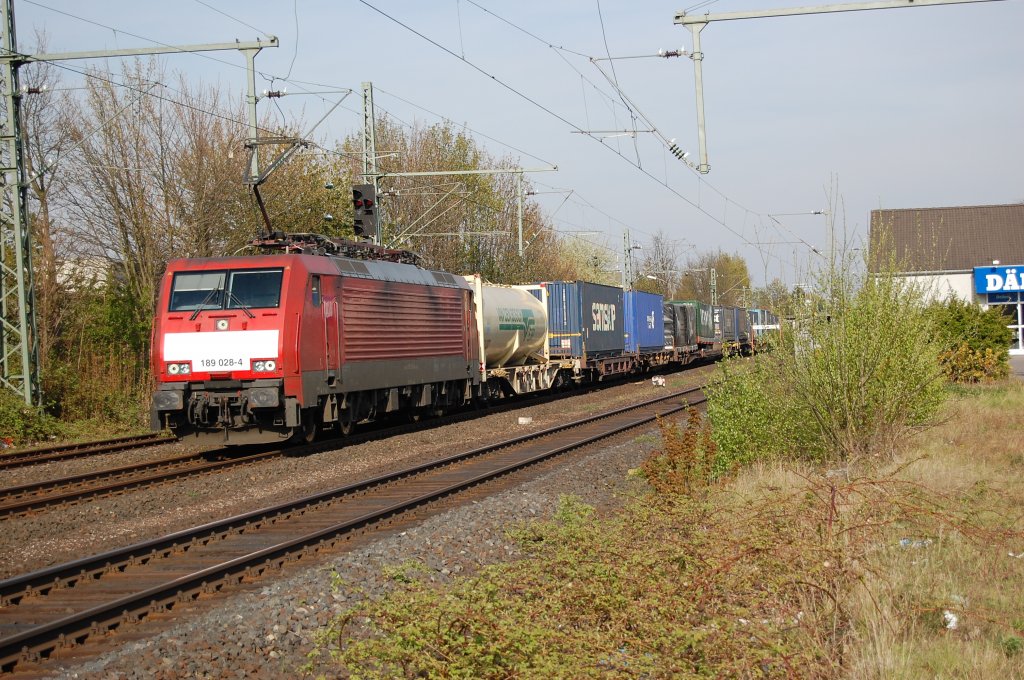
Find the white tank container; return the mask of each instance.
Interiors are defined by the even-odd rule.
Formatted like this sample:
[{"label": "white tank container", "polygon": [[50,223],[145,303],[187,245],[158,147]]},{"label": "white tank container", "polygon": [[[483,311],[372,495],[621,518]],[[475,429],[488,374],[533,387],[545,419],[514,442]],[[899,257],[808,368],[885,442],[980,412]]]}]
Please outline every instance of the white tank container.
[{"label": "white tank container", "polygon": [[522,365],[526,363],[537,363],[537,357],[543,356],[547,335],[547,311],[545,305],[526,289],[482,283],[482,300],[480,306],[483,324],[483,342],[487,368]]}]

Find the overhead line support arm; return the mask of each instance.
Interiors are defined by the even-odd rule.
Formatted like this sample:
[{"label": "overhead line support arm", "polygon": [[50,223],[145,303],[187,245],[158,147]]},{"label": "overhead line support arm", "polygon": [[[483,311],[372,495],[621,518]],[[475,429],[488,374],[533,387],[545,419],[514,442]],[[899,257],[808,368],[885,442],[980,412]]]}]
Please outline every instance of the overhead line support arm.
[{"label": "overhead line support arm", "polygon": [[870,2],[856,2],[805,7],[769,9],[752,11],[742,11],[712,14],[710,13],[689,15],[684,11],[677,12],[674,19],[675,24],[690,27],[693,43],[692,57],[694,68],[698,130],[699,158],[700,162],[696,169],[706,175],[709,171],[705,126],[702,69],[703,54],[700,42],[700,33],[711,21],[722,21],[844,12],[903,8],[984,2],[995,2],[1004,0],[878,0]]}]

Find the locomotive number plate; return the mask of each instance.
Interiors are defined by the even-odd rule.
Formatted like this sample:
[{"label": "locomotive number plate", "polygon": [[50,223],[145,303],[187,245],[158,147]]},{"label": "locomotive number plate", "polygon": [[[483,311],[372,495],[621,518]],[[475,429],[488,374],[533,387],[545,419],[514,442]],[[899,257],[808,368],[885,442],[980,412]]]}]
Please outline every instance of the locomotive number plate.
[{"label": "locomotive number plate", "polygon": [[198,367],[205,370],[226,369],[232,369],[247,370],[249,367],[249,360],[241,358],[201,358],[198,362]]},{"label": "locomotive number plate", "polygon": [[249,330],[239,331],[176,333],[164,334],[163,361],[191,361],[193,372],[199,373],[208,372],[249,371],[253,359],[277,359],[280,355],[278,330]]}]

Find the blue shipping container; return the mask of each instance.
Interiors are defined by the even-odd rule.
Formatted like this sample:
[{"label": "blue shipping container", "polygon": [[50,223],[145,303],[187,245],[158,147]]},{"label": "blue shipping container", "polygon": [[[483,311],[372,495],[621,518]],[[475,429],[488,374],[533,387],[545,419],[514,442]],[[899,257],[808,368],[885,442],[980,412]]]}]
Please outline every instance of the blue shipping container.
[{"label": "blue shipping container", "polygon": [[625,319],[625,351],[630,352],[638,352],[645,353],[663,351],[665,343],[663,300],[661,295],[640,291],[624,291]]},{"label": "blue shipping container", "polygon": [[550,282],[540,283],[548,290],[548,327],[550,356],[555,357],[596,357],[622,354],[624,350],[624,302],[622,288],[586,282],[574,281],[570,282]]}]

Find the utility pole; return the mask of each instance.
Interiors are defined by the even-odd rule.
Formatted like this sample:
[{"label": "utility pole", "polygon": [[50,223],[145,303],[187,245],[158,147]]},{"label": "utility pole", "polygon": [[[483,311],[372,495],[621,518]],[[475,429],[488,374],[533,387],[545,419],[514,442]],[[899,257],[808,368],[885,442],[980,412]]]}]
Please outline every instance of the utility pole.
[{"label": "utility pole", "polygon": [[700,33],[710,22],[748,19],[858,11],[889,9],[999,1],[1004,0],[882,0],[871,2],[856,2],[807,7],[787,8],[732,12],[713,14],[707,13],[690,16],[684,11],[677,12],[674,19],[675,24],[689,27],[693,41],[692,60],[694,64],[699,152],[699,163],[696,169],[703,174],[709,173],[708,157],[706,142],[702,77],[702,68],[703,54],[700,41]]},{"label": "utility pole", "polygon": [[378,172],[375,133],[375,113],[372,82],[362,82],[363,106],[363,180],[373,184],[376,199],[377,221],[378,227],[373,237],[374,245],[381,245],[381,234],[383,223],[383,214],[380,202],[379,182],[380,176]]},{"label": "utility pole", "polygon": [[[22,396],[26,404],[41,404],[38,346],[32,264],[32,242],[27,210],[27,193],[29,182],[26,172],[20,103],[19,68],[27,63],[110,57],[135,56],[223,50],[240,50],[249,57],[250,105],[250,135],[255,136],[255,105],[253,56],[262,48],[279,46],[276,36],[259,41],[117,50],[26,55],[17,52],[13,0],[0,0],[0,32],[0,84],[4,109],[0,114],[0,388],[10,390]],[[250,170],[257,165],[254,153]]]},{"label": "utility pole", "polygon": [[516,173],[517,213],[518,252],[519,257],[522,258],[524,254],[523,237],[523,221],[524,203],[523,180],[523,174],[521,171]]},{"label": "utility pole", "polygon": [[627,291],[632,289],[632,245],[628,228],[623,230],[623,257],[622,280],[622,286],[623,290]]}]

